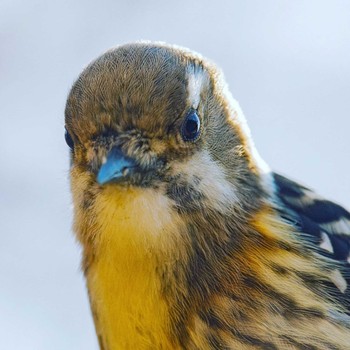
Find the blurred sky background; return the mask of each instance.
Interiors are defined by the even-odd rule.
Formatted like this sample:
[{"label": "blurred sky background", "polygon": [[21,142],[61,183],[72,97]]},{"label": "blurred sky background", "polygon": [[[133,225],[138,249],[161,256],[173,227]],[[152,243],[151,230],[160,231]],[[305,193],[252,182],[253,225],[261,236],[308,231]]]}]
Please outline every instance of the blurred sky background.
[{"label": "blurred sky background", "polygon": [[98,349],[83,279],[79,269],[80,251],[71,231],[71,203],[68,180],[68,150],[64,140],[64,106],[71,84],[86,64],[107,49],[118,44],[142,39],[159,40],[191,48],[212,59],[223,69],[232,92],[243,108],[259,151],[272,168],[310,186],[325,196],[350,208],[350,136],[350,1],[299,0],[203,1],[88,1],[0,0],[0,7],[0,206],[0,349]]}]

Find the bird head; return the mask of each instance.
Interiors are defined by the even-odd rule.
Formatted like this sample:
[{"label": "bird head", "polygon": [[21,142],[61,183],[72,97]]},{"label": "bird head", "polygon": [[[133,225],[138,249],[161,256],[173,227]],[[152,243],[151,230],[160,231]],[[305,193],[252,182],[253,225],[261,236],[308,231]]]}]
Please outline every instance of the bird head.
[{"label": "bird head", "polygon": [[91,208],[96,197],[103,194],[112,196],[122,193],[126,200],[129,193],[153,191],[166,198],[178,213],[238,210],[247,211],[256,205],[261,193],[260,177],[262,170],[249,136],[249,132],[240,108],[230,95],[219,69],[200,55],[185,49],[162,44],[138,43],[121,46],[107,52],[95,60],[84,70],[71,89],[66,106],[66,140],[71,149],[72,160],[71,165],[73,195],[76,207]]},{"label": "bird head", "polygon": [[[71,149],[71,185],[73,194],[75,230],[83,246],[83,265],[101,348],[218,348],[228,344],[234,348],[262,346],[268,348],[300,347],[310,339],[317,339],[308,348],[331,348],[326,329],[331,329],[341,344],[335,348],[347,348],[348,325],[340,332],[340,320],[330,322],[330,312],[341,309],[329,307],[328,293],[320,292],[329,281],[329,264],[301,244],[302,235],[296,235],[296,229],[281,216],[287,213],[278,202],[278,192],[274,193],[273,180],[268,184],[269,173],[255,151],[241,110],[229,93],[220,71],[203,57],[186,49],[155,43],[136,43],[110,50],[88,65],[71,88],[66,107],[66,141]],[[304,197],[304,190],[292,184],[287,192],[294,201]],[[306,217],[314,231],[320,228]]]}]

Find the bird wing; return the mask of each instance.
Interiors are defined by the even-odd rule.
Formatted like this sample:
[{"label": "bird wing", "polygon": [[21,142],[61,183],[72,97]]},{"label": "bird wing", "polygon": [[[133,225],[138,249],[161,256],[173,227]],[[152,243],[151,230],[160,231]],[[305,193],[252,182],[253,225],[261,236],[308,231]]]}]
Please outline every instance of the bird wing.
[{"label": "bird wing", "polygon": [[330,201],[324,199],[309,189],[278,174],[274,174],[275,183],[277,187],[277,194],[283,204],[295,214],[304,233],[312,235],[319,244],[319,246],[330,253],[332,257],[337,260],[350,262],[350,213],[342,207]]},{"label": "bird wing", "polygon": [[334,284],[342,294],[342,299],[348,303],[350,299],[350,213],[345,209],[337,204],[330,201],[326,200],[311,190],[281,175],[274,173],[273,175],[276,188],[276,193],[284,208],[283,215],[287,217],[308,239],[322,255],[326,256],[336,262],[340,268],[335,270],[338,275],[333,276],[332,280]]}]

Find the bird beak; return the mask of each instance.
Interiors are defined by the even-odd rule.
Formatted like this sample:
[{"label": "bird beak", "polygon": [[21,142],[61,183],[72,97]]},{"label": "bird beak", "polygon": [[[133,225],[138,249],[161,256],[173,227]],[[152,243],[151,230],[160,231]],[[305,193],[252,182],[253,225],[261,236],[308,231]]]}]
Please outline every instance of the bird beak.
[{"label": "bird beak", "polygon": [[112,182],[121,182],[127,179],[134,171],[136,167],[136,163],[133,159],[126,156],[122,152],[119,147],[113,147],[109,152],[107,156],[106,160],[102,165],[97,175],[97,182],[101,185]]}]

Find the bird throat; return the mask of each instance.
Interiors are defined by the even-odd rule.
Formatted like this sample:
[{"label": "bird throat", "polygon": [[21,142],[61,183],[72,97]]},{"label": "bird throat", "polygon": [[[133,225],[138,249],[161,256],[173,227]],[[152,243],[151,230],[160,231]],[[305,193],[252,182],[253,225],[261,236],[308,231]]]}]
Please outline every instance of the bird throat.
[{"label": "bird throat", "polygon": [[176,213],[172,210],[166,197],[152,190],[136,189],[115,190],[112,185],[105,188],[101,196],[97,196],[95,205],[97,230],[96,235],[97,246],[95,256],[86,274],[92,308],[94,315],[96,328],[102,348],[110,350],[117,349],[147,349],[156,348],[173,349],[177,346],[171,342],[170,330],[169,309],[163,293],[162,278],[164,267],[171,264],[174,257],[171,251],[176,243],[173,237],[180,237],[179,233],[181,225]]}]

